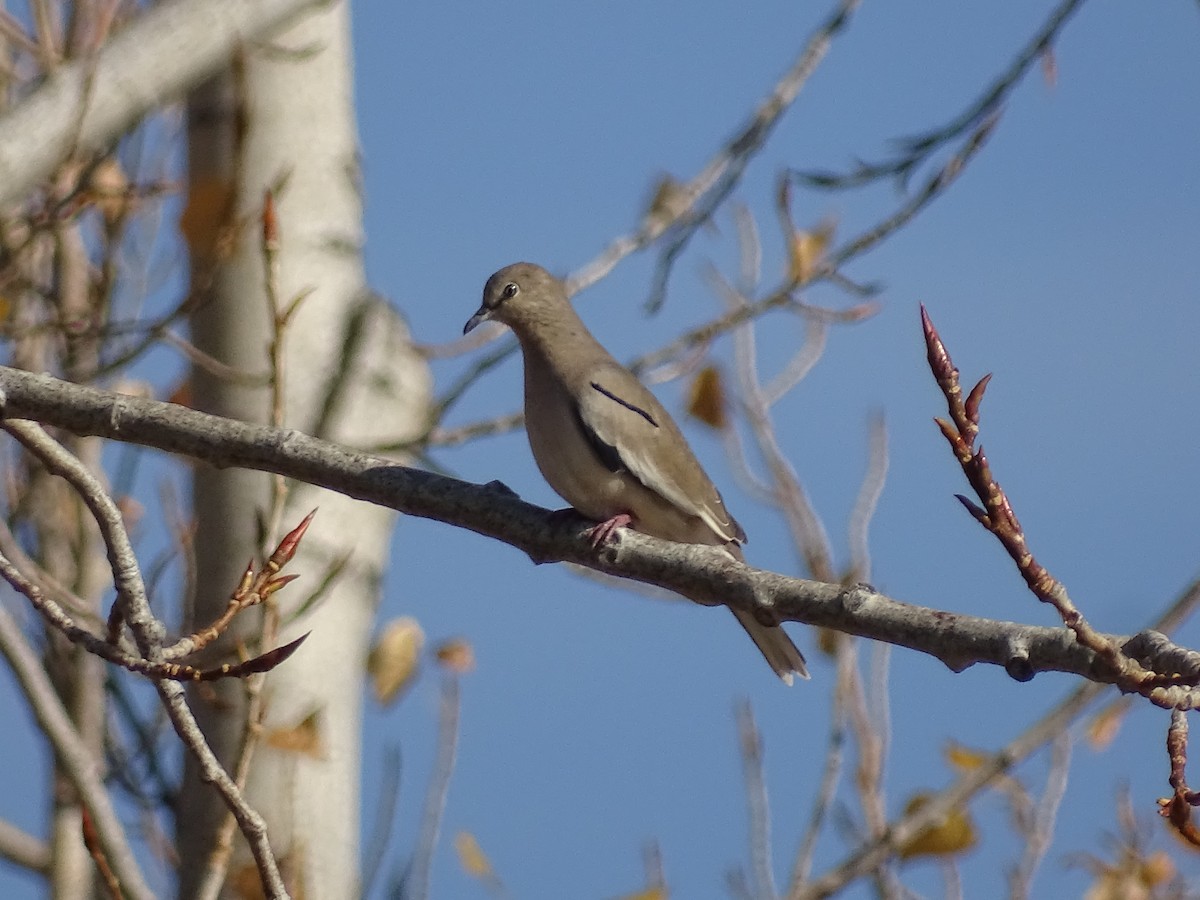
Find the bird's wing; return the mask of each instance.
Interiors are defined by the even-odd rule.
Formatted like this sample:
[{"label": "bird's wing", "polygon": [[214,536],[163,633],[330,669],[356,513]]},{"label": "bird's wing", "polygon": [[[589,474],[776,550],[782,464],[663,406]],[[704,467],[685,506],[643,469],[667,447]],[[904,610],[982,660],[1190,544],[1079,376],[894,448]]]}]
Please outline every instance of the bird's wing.
[{"label": "bird's wing", "polygon": [[661,403],[627,370],[614,363],[593,369],[579,386],[577,408],[580,426],[599,458],[612,471],[626,470],[644,486],[685,513],[702,519],[716,535],[727,541],[745,541],[745,532],[726,510],[721,496],[695,457],[682,434]]}]

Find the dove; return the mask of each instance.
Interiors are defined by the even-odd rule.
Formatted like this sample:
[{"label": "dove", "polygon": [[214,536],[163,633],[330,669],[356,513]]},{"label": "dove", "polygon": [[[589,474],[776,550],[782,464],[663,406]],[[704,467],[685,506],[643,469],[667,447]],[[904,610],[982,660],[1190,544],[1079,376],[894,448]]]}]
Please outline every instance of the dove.
[{"label": "dove", "polygon": [[[676,423],[652,393],[593,337],[570,303],[563,283],[538,265],[523,262],[507,266],[488,278],[480,307],[464,326],[464,335],[485,321],[494,320],[509,326],[518,338],[524,361],[524,400],[527,435],[534,459],[548,484],[583,516],[599,523],[588,532],[594,547],[609,541],[622,526],[669,541],[719,546],[740,563],[744,560],[740,546],[747,539],[744,530],[726,509],[720,493],[702,467]],[[781,627],[762,624],[749,611],[731,610],[777,675],[790,686],[794,675],[809,678],[803,656]]]}]

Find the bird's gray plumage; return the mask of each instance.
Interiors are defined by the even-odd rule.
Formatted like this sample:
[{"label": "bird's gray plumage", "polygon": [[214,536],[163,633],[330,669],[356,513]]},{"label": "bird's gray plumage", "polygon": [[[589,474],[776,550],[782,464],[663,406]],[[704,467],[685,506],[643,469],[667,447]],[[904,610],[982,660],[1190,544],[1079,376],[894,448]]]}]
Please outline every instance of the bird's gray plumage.
[{"label": "bird's gray plumage", "polygon": [[[654,395],[595,340],[571,306],[562,283],[539,266],[519,262],[494,273],[485,286],[482,305],[466,324],[464,333],[490,318],[510,325],[520,342],[525,366],[525,412],[528,437],[536,463],[551,487],[583,515],[602,523],[594,532],[603,539],[615,517],[628,516],[633,529],[667,540],[722,546],[739,561],[746,532],[726,510],[722,497],[697,460],[675,422]],[[793,673],[808,677],[803,657],[781,627],[762,625],[749,613],[732,610],[776,673],[790,684]]]}]

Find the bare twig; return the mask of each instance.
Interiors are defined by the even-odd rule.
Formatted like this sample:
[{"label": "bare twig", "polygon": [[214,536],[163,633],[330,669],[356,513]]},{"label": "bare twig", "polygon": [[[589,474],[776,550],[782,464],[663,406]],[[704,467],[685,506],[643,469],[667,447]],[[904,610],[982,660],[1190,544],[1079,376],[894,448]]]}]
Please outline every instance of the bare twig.
[{"label": "bare twig", "polygon": [[1186,778],[1188,724],[1185,710],[1175,709],[1171,713],[1171,721],[1167,734],[1167,747],[1170,764],[1170,782],[1173,792],[1172,797],[1159,799],[1160,814],[1169,820],[1181,837],[1194,846],[1200,846],[1200,830],[1192,820],[1192,808],[1200,805],[1200,793],[1189,789]]},{"label": "bare twig", "polygon": [[997,115],[1005,100],[1028,72],[1053,44],[1071,16],[1082,6],[1083,0],[1064,0],[1051,14],[1041,28],[1018,54],[1009,68],[992,83],[975,102],[945,125],[920,135],[899,140],[900,152],[891,160],[873,164],[861,163],[845,174],[826,172],[809,172],[800,174],[800,179],[811,186],[828,189],[841,189],[858,186],[878,179],[896,176],[906,178],[936,150]]},{"label": "bare twig", "polygon": [[868,537],[869,529],[885,485],[889,464],[887,428],[881,413],[871,418],[869,429],[867,468],[850,515],[848,527],[849,570],[842,580],[846,583],[856,583],[872,580],[871,560]]},{"label": "bare twig", "polygon": [[451,673],[443,678],[440,707],[438,737],[434,771],[431,775],[423,808],[418,842],[409,863],[404,880],[404,897],[408,900],[425,900],[429,897],[430,877],[433,857],[439,835],[451,778],[456,760],[459,722],[461,710],[461,683],[458,675]]},{"label": "bare twig", "polygon": [[749,701],[744,699],[735,706],[749,823],[750,869],[753,881],[752,893],[756,900],[773,900],[777,897],[771,857],[770,815],[763,760],[763,744]]},{"label": "bare twig", "polygon": [[386,750],[383,762],[383,781],[378,790],[375,820],[366,848],[362,870],[361,897],[371,897],[371,891],[390,842],[400,794],[400,779],[402,763],[401,751],[398,745]]},{"label": "bare twig", "polygon": [[[866,842],[840,864],[818,879],[793,890],[788,900],[809,900],[832,896],[852,881],[874,870],[884,859],[955,809],[963,807],[971,797],[1007,773],[1033,753],[1065,732],[1071,723],[1104,693],[1103,685],[1092,683],[1079,686],[1050,711],[1004,747],[989,756],[919,808],[890,823],[885,832],[877,838]],[[1200,605],[1200,581],[1188,586],[1152,628],[1176,626]]]},{"label": "bare twig", "polygon": [[[141,654],[151,662],[160,662],[164,627],[150,609],[136,559],[119,510],[98,481],[84,466],[35,423],[5,419],[3,426],[51,471],[67,481],[90,510],[103,538],[117,591],[116,609],[122,610],[121,618],[130,627]],[[174,681],[158,680],[155,687],[176,732],[196,758],[206,780],[214,785],[234,815],[252,850],[267,897],[278,900],[289,897],[268,841],[264,819],[246,802],[239,788],[218,761],[188,707],[182,687]]]},{"label": "bare twig", "polygon": [[[1040,600],[1052,606],[1082,645],[1092,650],[1103,663],[1111,667],[1121,684],[1144,693],[1176,680],[1174,674],[1150,672],[1125,653],[1120,643],[1096,631],[1071,600],[1064,585],[1036,560],[1028,546],[1025,535],[1006,494],[995,479],[982,446],[975,447],[979,432],[980,408],[991,375],[984,376],[964,399],[957,369],[926,310],[922,306],[921,313],[930,368],[947,401],[950,419],[935,420],[951,447],[982,507],[960,495],[958,499],[977,521],[997,538],[1014,562],[1030,591]],[[1179,679],[1189,685],[1196,682]]]},{"label": "bare twig", "polygon": [[1031,887],[1037,869],[1049,848],[1054,832],[1054,826],[1060,804],[1065,793],[1070,765],[1072,738],[1065,730],[1051,743],[1051,761],[1042,795],[1028,828],[1022,835],[1025,845],[1020,861],[1010,876],[1010,900],[1021,900],[1032,896]]},{"label": "bare twig", "polygon": [[50,870],[50,849],[46,842],[24,831],[6,820],[0,820],[0,857],[12,864],[43,875]]},{"label": "bare twig", "polygon": [[[708,222],[741,180],[742,175],[827,52],[834,38],[848,25],[861,0],[841,0],[827,18],[814,30],[796,60],[760,103],[748,122],[726,143],[691,181],[672,185],[672,203],[654,207],[633,232],[617,237],[596,257],[566,278],[569,297],[593,285],[608,275],[621,260],[654,244],[658,239],[670,233],[672,238],[660,255],[647,307],[653,311],[665,300],[666,283],[674,263],[699,228]],[[482,374],[516,352],[515,341],[510,340],[482,360],[456,384],[438,404],[436,422]],[[445,346],[425,348],[429,358],[454,355],[479,346],[468,338]],[[505,333],[501,330],[491,335],[493,339]]]},{"label": "bare twig", "polygon": [[98,839],[125,892],[138,900],[153,900],[155,894],[145,882],[97,768],[97,761],[83,744],[38,658],[21,633],[20,628],[7,611],[0,607],[0,648],[29,703],[41,731],[54,748],[58,764],[70,779],[92,819]]}]

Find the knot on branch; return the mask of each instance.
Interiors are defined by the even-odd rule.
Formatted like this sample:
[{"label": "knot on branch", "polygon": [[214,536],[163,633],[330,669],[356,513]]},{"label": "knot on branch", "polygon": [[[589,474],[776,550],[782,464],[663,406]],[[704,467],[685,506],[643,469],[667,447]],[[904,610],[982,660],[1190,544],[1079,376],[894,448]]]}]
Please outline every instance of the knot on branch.
[{"label": "knot on branch", "polygon": [[1171,709],[1189,710],[1200,706],[1200,652],[1179,646],[1159,631],[1146,630],[1131,637],[1122,647],[1124,654],[1139,663],[1147,670],[1140,692],[1158,706]]}]

